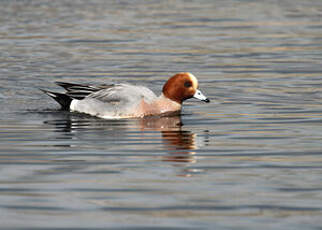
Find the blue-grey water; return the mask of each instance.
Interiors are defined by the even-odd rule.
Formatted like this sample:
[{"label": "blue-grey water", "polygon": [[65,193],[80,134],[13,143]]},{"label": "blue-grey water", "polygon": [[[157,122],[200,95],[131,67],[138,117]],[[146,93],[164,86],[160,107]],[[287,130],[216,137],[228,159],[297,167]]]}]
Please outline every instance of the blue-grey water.
[{"label": "blue-grey water", "polygon": [[[264,1],[234,0],[114,1],[70,1],[2,0],[0,6],[0,229],[7,229],[184,229],[322,229],[322,0],[270,0]],[[184,103],[182,117],[174,117],[119,120],[105,120],[80,114],[59,111],[59,107],[53,100],[42,93],[39,88],[59,90],[54,81],[67,81],[79,83],[95,83],[128,82],[148,86],[158,93],[169,76],[186,70],[197,76],[202,90],[212,101],[206,105],[193,99]]]}]

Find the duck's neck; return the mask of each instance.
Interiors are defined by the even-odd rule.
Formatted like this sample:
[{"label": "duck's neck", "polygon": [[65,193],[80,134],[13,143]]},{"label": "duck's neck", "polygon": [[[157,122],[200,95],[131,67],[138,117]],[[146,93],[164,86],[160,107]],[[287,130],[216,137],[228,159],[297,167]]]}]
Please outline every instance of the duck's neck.
[{"label": "duck's neck", "polygon": [[163,92],[153,103],[153,106],[156,106],[161,112],[162,113],[173,112],[180,111],[182,106],[181,104],[174,101],[164,96]]}]

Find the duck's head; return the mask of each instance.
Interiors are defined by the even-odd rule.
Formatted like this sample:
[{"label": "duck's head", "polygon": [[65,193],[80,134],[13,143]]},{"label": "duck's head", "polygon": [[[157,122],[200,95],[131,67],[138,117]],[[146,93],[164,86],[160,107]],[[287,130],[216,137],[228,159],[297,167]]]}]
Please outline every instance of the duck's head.
[{"label": "duck's head", "polygon": [[204,96],[198,88],[198,81],[196,77],[192,74],[190,73],[178,73],[173,76],[167,81],[163,87],[163,95],[168,98],[181,104],[183,101],[191,98],[195,98],[208,103],[210,100],[205,96]]}]

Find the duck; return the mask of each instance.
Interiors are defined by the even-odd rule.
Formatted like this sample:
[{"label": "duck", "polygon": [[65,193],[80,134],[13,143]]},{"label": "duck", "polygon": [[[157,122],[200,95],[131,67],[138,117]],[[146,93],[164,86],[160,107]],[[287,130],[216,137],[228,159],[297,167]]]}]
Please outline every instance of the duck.
[{"label": "duck", "polygon": [[135,118],[142,118],[148,116],[176,114],[180,114],[182,109],[182,104],[186,99],[194,98],[207,103],[211,102],[199,89],[198,80],[194,75],[188,72],[182,72],[176,74],[168,79],[164,85],[160,96],[156,96],[155,92],[144,86],[135,85],[123,83],[115,84],[105,84],[97,85],[79,84],[63,82],[56,82],[57,85],[65,89],[64,93],[55,92],[42,89],[41,90],[60,104],[62,110],[67,110],[73,112],[83,113],[101,118],[108,119]]}]

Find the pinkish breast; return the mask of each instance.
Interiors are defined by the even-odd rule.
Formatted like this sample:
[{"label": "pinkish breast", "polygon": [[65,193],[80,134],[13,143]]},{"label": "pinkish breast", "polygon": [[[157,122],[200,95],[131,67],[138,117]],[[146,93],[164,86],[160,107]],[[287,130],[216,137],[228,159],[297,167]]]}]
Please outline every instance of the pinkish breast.
[{"label": "pinkish breast", "polygon": [[136,109],[135,108],[134,115],[136,117],[141,117],[153,115],[160,115],[165,113],[180,112],[181,110],[181,104],[178,103],[167,98],[162,95],[159,97],[154,101],[150,103],[147,103],[143,98],[141,101]]}]

